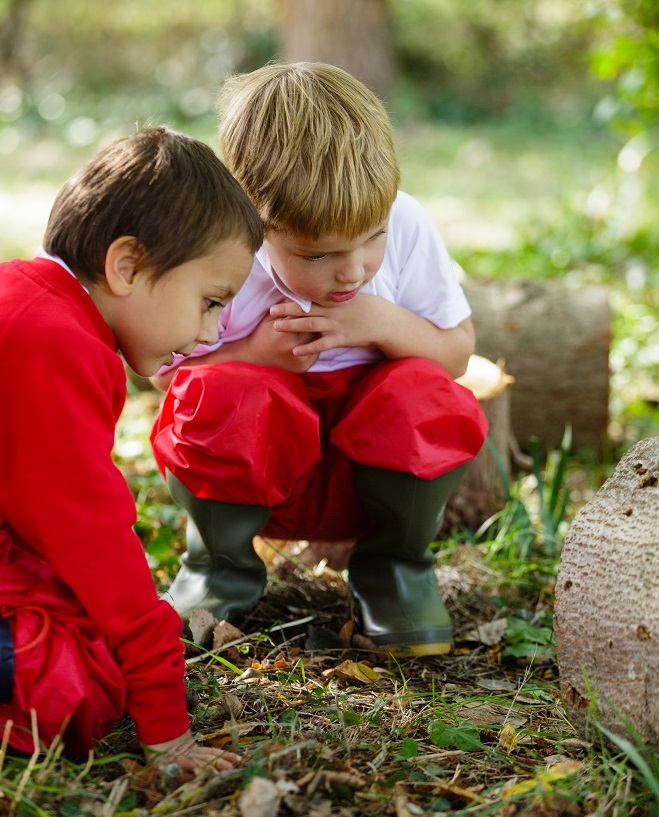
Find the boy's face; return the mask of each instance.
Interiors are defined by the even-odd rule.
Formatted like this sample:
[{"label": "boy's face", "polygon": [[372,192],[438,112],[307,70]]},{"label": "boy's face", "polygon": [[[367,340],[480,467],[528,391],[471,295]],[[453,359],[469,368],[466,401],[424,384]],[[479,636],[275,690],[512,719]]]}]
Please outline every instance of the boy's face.
[{"label": "boy's face", "polygon": [[159,280],[150,278],[147,270],[138,273],[135,289],[118,310],[112,325],[121,351],[129,366],[138,374],[146,377],[154,375],[163,365],[172,363],[173,352],[189,354],[198,343],[212,344],[218,340],[218,320],[221,308],[235,295],[245,281],[253,262],[253,255],[241,240],[229,239],[222,242],[209,254],[189,261],[168,271]]},{"label": "boy's face", "polygon": [[331,307],[352,300],[363,286],[372,279],[382,264],[385,255],[387,222],[351,240],[341,236],[326,234],[314,239],[272,230],[267,230],[264,243],[272,268],[286,286],[295,294],[322,306]]}]

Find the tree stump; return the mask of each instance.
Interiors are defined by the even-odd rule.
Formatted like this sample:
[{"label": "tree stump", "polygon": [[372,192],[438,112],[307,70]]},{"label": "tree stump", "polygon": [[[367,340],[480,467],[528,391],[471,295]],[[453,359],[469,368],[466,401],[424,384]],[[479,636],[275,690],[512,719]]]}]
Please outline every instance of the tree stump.
[{"label": "tree stump", "polygon": [[512,430],[522,450],[528,451],[529,437],[537,437],[546,449],[559,448],[567,423],[572,427],[573,446],[577,449],[587,448],[600,455],[607,437],[609,390],[609,355],[611,339],[611,312],[607,288],[599,286],[573,288],[562,282],[513,280],[485,281],[465,278],[461,282],[473,311],[473,320],[476,331],[476,353],[492,360],[504,359],[507,371],[516,379],[510,406]]},{"label": "tree stump", "polygon": [[639,442],[623,457],[612,475],[594,497],[575,517],[565,541],[557,581],[554,625],[562,700],[572,724],[585,735],[589,728],[589,714],[595,707],[600,723],[611,731],[629,737],[622,721],[627,720],[647,743],[659,746],[659,440],[659,436]]},{"label": "tree stump", "polygon": [[[505,480],[510,476],[512,456],[517,453],[517,443],[512,434],[510,416],[510,386],[515,379],[506,372],[502,361],[496,363],[477,355],[471,356],[466,373],[456,381],[472,391],[478,400],[489,422],[488,440],[474,460],[467,474],[447,503],[442,534],[447,534],[451,529],[464,527],[473,532],[493,515],[502,509],[506,500]],[[491,450],[489,446],[493,446],[498,454],[498,462]]]}]

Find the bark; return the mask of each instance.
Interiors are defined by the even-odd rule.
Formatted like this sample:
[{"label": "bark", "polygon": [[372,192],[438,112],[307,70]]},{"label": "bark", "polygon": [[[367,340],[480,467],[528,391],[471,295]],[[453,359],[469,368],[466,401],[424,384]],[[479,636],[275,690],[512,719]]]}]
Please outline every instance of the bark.
[{"label": "bark", "polygon": [[595,708],[599,722],[617,734],[630,737],[622,721],[628,720],[647,743],[659,746],[659,439],[658,435],[636,444],[619,463],[613,474],[591,501],[577,515],[566,537],[557,580],[554,624],[561,693],[568,716],[578,730],[592,737],[590,718]]},{"label": "bark", "polygon": [[26,73],[19,57],[23,31],[28,4],[31,0],[10,0],[6,16],[0,23],[0,65],[5,73],[13,68],[21,77]]},{"label": "bark", "polygon": [[[484,445],[472,464],[469,471],[447,504],[441,538],[453,528],[466,528],[474,532],[488,519],[503,508],[506,501],[505,480],[510,476],[512,459],[517,455],[517,444],[512,433],[510,418],[510,399],[515,387],[509,388],[515,381],[505,370],[502,363],[496,364],[482,357],[474,355],[470,360],[467,373],[457,381],[471,390],[477,398],[489,422],[489,443]],[[498,458],[492,453],[490,445],[496,449]]]},{"label": "bark", "polygon": [[326,62],[340,67],[357,77],[383,100],[388,97],[393,73],[393,61],[387,25],[388,21],[388,0],[278,0],[278,31],[281,54],[285,60]]},{"label": "bark", "polygon": [[511,423],[513,432],[522,450],[528,451],[529,437],[537,437],[546,448],[559,448],[567,423],[572,426],[574,449],[588,448],[600,456],[607,440],[609,389],[609,355],[611,339],[611,312],[607,288],[599,286],[573,288],[556,281],[539,282],[522,280],[482,281],[466,279],[462,283],[472,308],[477,337],[476,353],[491,360],[504,359],[506,369],[516,380],[511,396]]}]

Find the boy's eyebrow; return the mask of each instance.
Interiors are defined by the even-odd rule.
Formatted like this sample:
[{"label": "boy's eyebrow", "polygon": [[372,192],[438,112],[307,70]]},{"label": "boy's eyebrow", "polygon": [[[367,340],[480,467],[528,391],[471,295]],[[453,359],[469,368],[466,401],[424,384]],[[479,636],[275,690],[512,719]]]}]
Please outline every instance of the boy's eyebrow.
[{"label": "boy's eyebrow", "polygon": [[218,297],[229,298],[233,298],[236,294],[233,288],[224,286],[211,286],[210,290],[210,294],[214,294]]},{"label": "boy's eyebrow", "polygon": [[[389,222],[387,220],[375,228],[371,231],[368,231],[368,236],[367,240],[373,238],[387,230]],[[313,254],[330,254],[337,251],[334,249],[329,249],[324,250],[322,246],[318,247],[313,247]],[[295,243],[292,245],[302,252],[307,252],[311,248]]]}]

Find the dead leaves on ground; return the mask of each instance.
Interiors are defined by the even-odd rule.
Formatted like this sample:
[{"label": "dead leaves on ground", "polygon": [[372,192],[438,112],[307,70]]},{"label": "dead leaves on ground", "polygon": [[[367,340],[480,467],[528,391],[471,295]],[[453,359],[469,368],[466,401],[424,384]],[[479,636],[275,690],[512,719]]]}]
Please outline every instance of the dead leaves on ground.
[{"label": "dead leaves on ground", "polygon": [[[273,584],[281,595],[265,598],[246,634],[204,612],[194,613],[190,622],[191,640],[187,653],[191,673],[216,678],[215,704],[206,703],[207,723],[196,709],[196,727],[208,742],[242,752],[246,760],[225,784],[219,779],[203,796],[215,795],[205,807],[205,814],[258,817],[285,814],[318,817],[339,812],[367,817],[406,817],[498,802],[502,817],[516,814],[520,803],[534,803],[538,786],[550,787],[543,795],[545,803],[568,777],[539,777],[544,758],[568,756],[563,760],[578,763],[581,750],[566,750],[554,736],[570,730],[558,706],[558,694],[537,697],[540,680],[528,685],[523,662],[505,661],[501,653],[507,637],[507,620],[493,610],[481,611],[481,623],[471,618],[451,656],[396,661],[377,655],[367,640],[360,644],[340,578],[333,574],[331,583],[318,574],[291,577],[287,566]],[[550,665],[538,671],[550,689],[557,685]],[[276,620],[290,622],[281,629],[267,629]],[[211,685],[199,680],[200,695]],[[229,703],[223,708],[217,703],[221,697]]]}]

